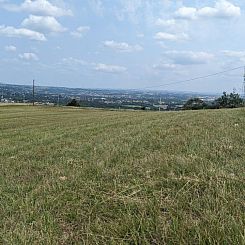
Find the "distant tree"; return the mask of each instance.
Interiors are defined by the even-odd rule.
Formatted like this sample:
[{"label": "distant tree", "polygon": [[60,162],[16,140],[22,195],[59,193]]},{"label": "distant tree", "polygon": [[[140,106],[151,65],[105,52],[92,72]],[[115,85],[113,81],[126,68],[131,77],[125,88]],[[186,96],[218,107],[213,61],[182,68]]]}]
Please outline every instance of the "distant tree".
[{"label": "distant tree", "polygon": [[205,108],[206,109],[219,109],[220,108],[218,103],[215,101],[214,101],[207,103],[207,104]]},{"label": "distant tree", "polygon": [[146,110],[146,108],[147,107],[143,106],[142,105],[141,110]]},{"label": "distant tree", "polygon": [[243,102],[242,98],[240,98],[239,94],[235,93],[232,93],[228,94],[225,92],[223,92],[223,95],[217,99],[216,99],[215,103],[216,102],[219,108],[236,108],[241,107],[243,106]]},{"label": "distant tree", "polygon": [[183,109],[186,110],[197,110],[206,108],[206,103],[202,100],[199,98],[194,98],[190,99],[184,104]]},{"label": "distant tree", "polygon": [[77,101],[76,99],[72,99],[67,105],[67,106],[80,107],[80,105]]}]

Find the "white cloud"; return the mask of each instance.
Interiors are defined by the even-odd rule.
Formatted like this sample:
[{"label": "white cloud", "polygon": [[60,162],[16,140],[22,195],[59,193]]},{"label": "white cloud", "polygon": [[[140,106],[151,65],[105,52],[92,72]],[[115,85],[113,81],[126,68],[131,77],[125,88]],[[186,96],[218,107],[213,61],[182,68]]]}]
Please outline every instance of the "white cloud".
[{"label": "white cloud", "polygon": [[137,45],[129,45],[128,43],[124,42],[116,42],[112,40],[110,41],[106,41],[103,43],[105,47],[107,47],[119,52],[126,52],[141,51],[143,49],[140,45],[136,44]]},{"label": "white cloud", "polygon": [[82,38],[89,30],[90,32],[90,27],[88,26],[81,26],[77,28],[76,31],[71,32],[71,34],[72,36],[78,38]]},{"label": "white cloud", "polygon": [[181,51],[171,50],[173,51],[168,51],[164,52],[165,57],[173,63],[173,64],[186,65],[205,64],[213,60],[214,59],[214,55],[210,53],[204,52],[183,51]]},{"label": "white cloud", "polygon": [[161,41],[175,41],[188,40],[189,38],[189,36],[187,34],[183,33],[179,34],[175,34],[163,32],[158,32],[154,37],[154,39]]},{"label": "white cloud", "polygon": [[203,8],[202,8],[198,10],[196,10],[196,18],[199,17],[219,17],[217,16],[216,16],[218,12],[218,10],[214,8],[210,7],[205,7]]},{"label": "white cloud", "polygon": [[164,70],[175,69],[176,68],[176,64],[166,63],[161,63],[159,64],[154,64],[153,67],[155,69]]},{"label": "white cloud", "polygon": [[41,41],[46,41],[46,38],[44,34],[39,32],[34,31],[24,28],[18,28],[20,29],[10,26],[0,26],[0,36],[14,37],[23,38],[27,38],[32,40]]},{"label": "white cloud", "polygon": [[50,16],[40,16],[30,15],[28,18],[24,19],[21,25],[25,27],[27,27],[33,30],[44,32],[62,32],[66,31],[66,27],[65,29],[54,17]]},{"label": "white cloud", "polygon": [[6,4],[4,5],[5,9],[9,10],[10,11],[19,12],[23,11],[38,14],[52,16],[58,17],[63,16],[71,16],[73,15],[72,11],[68,9],[64,9],[56,6],[50,3],[49,1],[45,0],[25,0],[22,4],[18,5],[12,4]]},{"label": "white cloud", "polygon": [[199,10],[199,15],[203,17],[211,17],[226,18],[237,17],[241,15],[241,11],[240,7],[234,5],[228,1],[224,0],[217,1],[214,8],[204,8]]},{"label": "white cloud", "polygon": [[68,58],[63,58],[61,63],[63,64],[70,65],[85,65],[88,63],[83,60],[71,57]]},{"label": "white cloud", "polygon": [[66,69],[67,70],[74,71],[78,72],[76,71],[81,71],[82,67],[87,66],[91,66],[93,65],[81,59],[72,57],[66,57],[68,58],[64,58],[59,62],[57,64],[61,69],[62,67],[62,70]]},{"label": "white cloud", "polygon": [[38,61],[39,60],[38,56],[34,53],[22,53],[24,54],[20,54],[19,57],[24,60],[29,61]]},{"label": "white cloud", "polygon": [[241,11],[240,7],[236,6],[228,1],[226,0],[217,0],[214,7],[205,7],[198,9],[199,8],[187,7],[182,7],[177,10],[175,14],[177,18],[193,20],[194,19],[201,18],[228,18],[237,17],[241,15]]},{"label": "white cloud", "polygon": [[225,55],[225,56],[230,57],[238,58],[245,57],[245,51],[237,51],[225,50],[221,52]]},{"label": "white cloud", "polygon": [[165,20],[160,18],[158,18],[155,23],[157,26],[170,27],[174,26],[175,24],[176,26],[176,20],[174,19],[169,19]]},{"label": "white cloud", "polygon": [[5,50],[9,52],[15,52],[17,49],[15,46],[11,45],[7,46],[5,46]]},{"label": "white cloud", "polygon": [[109,65],[100,63],[101,64],[96,64],[94,68],[94,70],[103,72],[114,73],[121,73],[126,71],[127,69],[126,67],[113,65]]},{"label": "white cloud", "polygon": [[245,51],[237,51],[225,50],[221,52],[223,53],[222,54],[226,56],[227,57],[240,62],[245,62]]},{"label": "white cloud", "polygon": [[188,7],[183,7],[179,8],[176,12],[175,15],[177,18],[186,19],[193,19],[197,18],[197,10],[196,8]]}]

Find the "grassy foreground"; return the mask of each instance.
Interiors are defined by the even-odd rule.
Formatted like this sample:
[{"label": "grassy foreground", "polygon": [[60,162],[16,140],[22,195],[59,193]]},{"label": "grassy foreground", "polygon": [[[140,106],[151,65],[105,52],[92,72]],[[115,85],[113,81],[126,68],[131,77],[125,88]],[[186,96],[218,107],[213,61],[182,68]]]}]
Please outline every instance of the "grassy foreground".
[{"label": "grassy foreground", "polygon": [[161,113],[141,112],[133,112],[32,107],[9,106],[0,108],[0,244],[245,244],[245,109]]}]

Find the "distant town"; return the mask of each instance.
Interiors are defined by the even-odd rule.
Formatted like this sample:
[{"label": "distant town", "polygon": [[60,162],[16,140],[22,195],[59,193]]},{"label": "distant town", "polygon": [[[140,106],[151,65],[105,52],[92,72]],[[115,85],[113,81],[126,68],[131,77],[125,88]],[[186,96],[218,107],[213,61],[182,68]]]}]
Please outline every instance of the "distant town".
[{"label": "distant town", "polygon": [[[207,102],[212,102],[219,96],[213,95],[193,93],[183,92],[153,91],[120,90],[98,89],[67,88],[63,87],[53,87],[35,86],[34,100],[35,104],[39,105],[58,106],[64,106],[72,100],[76,99],[82,107],[106,108],[117,109],[150,110],[181,110],[186,101],[191,98],[197,97]],[[16,85],[0,83],[0,93],[1,103],[33,103],[33,87],[25,85]]]}]

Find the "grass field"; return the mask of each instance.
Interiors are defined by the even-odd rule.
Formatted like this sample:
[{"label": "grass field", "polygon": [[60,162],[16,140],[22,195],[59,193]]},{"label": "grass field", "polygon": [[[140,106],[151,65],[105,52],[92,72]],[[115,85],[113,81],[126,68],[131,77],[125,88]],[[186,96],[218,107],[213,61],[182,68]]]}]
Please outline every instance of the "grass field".
[{"label": "grass field", "polygon": [[0,107],[0,244],[245,244],[245,109],[158,113],[151,112],[115,111],[13,106]]}]

